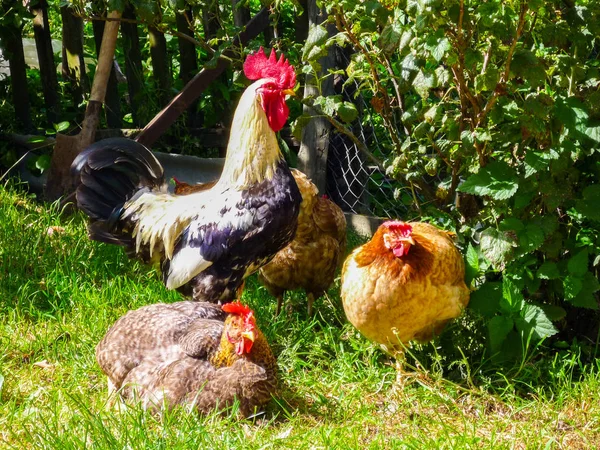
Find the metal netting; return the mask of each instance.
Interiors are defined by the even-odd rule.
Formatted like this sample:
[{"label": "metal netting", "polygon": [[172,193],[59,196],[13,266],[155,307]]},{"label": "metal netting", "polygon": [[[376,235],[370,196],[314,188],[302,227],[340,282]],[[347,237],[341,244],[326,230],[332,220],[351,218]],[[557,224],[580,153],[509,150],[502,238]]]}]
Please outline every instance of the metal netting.
[{"label": "metal netting", "polygon": [[[408,208],[401,202],[402,193],[406,188],[402,184],[386,175],[378,165],[371,163],[354,142],[345,135],[332,128],[327,164],[327,194],[346,212],[384,217],[397,218],[405,217]],[[384,144],[385,133],[376,126],[373,108],[361,94],[348,99],[354,103],[359,112],[359,117],[353,124],[352,133],[374,154],[384,159],[387,155]],[[345,85],[344,90],[345,97],[349,97],[349,92],[358,92],[359,86],[355,80],[349,90]]]}]

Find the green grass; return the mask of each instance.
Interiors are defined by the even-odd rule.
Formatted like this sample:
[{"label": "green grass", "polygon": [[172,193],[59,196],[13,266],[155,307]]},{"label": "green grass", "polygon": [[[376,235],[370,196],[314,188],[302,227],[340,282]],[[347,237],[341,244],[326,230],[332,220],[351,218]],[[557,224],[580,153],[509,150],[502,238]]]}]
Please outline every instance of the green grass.
[{"label": "green grass", "polygon": [[407,362],[421,368],[401,387],[395,383],[395,372],[388,358],[374,345],[364,339],[345,321],[336,286],[316,304],[316,318],[306,318],[306,303],[302,294],[293,294],[294,313],[274,318],[275,302],[254,279],[250,279],[243,297],[256,311],[259,323],[279,359],[281,388],[263,416],[238,422],[233,416],[203,416],[177,409],[158,417],[134,407],[122,412],[106,409],[106,381],[95,361],[93,350],[111,324],[128,309],[159,301],[178,301],[179,295],[165,290],[154,271],[128,259],[120,249],[88,241],[82,216],[63,216],[12,189],[0,188],[0,375],[0,448],[104,449],[283,448],[415,448],[592,448],[600,446],[600,366],[581,362],[576,347],[558,352],[539,351],[517,366],[503,369],[489,365],[482,355],[476,327],[468,317],[454,323],[436,342],[415,348]]}]

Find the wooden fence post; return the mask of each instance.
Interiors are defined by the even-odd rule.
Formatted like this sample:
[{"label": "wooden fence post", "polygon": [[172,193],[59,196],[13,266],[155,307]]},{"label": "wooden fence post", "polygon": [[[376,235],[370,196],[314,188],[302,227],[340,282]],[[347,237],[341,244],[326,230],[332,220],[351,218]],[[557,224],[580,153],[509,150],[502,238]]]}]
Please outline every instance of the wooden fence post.
[{"label": "wooden fence post", "polygon": [[243,2],[240,0],[231,0],[234,23],[234,25],[241,28],[245,26],[249,22],[251,17],[249,8],[245,6],[239,4]]},{"label": "wooden fence post", "polygon": [[156,83],[156,87],[158,91],[158,97],[161,108],[165,106],[169,101],[171,97],[171,60],[167,51],[165,35],[154,26],[148,26],[149,39],[150,43],[150,49],[153,71],[153,77]]},{"label": "wooden fence post", "polygon": [[9,62],[11,87],[16,120],[28,131],[33,128],[31,119],[29,98],[27,82],[26,69],[22,37],[22,28],[13,24],[6,26],[0,30],[0,36]]},{"label": "wooden fence post", "polygon": [[46,0],[40,0],[31,6],[31,10],[34,15],[33,23],[34,29],[34,34],[41,76],[43,93],[45,101],[47,119],[50,123],[54,123],[58,121],[59,114],[58,91],[58,83],[50,33],[47,10],[48,5]]},{"label": "wooden fence post", "polygon": [[[180,68],[179,76],[185,85],[194,77],[198,70],[198,64],[196,50],[196,46],[187,40],[179,37],[178,41]],[[189,36],[194,37],[194,33],[189,24],[193,21],[193,12],[191,7],[183,11],[176,13],[176,22],[178,31]],[[187,114],[187,127],[194,128],[200,127],[203,120],[202,114],[197,111],[198,105],[198,101],[196,99],[188,109]]]},{"label": "wooden fence post", "polygon": [[[322,194],[326,191],[326,175],[329,140],[331,125],[327,119],[316,115],[313,109],[304,105],[304,112],[314,116],[303,129],[300,148],[298,156],[298,168],[306,174],[313,182]],[[321,93],[315,84],[314,76],[308,75],[306,81],[304,97],[315,96],[321,94],[326,96],[334,94],[332,77],[328,77],[321,83]],[[326,12],[318,8],[315,0],[307,0],[309,28],[323,22],[326,18]],[[335,56],[334,49],[330,48],[327,55],[319,61],[321,66],[320,77],[326,75],[329,69],[335,67]]]},{"label": "wooden fence post", "polygon": [[82,19],[74,15],[72,7],[68,5],[60,7],[62,22],[62,73],[64,78],[70,81],[73,103],[76,110],[82,102],[85,94],[89,93],[89,82],[86,75],[85,64],[83,56],[83,23]]},{"label": "wooden fence post", "polygon": [[[149,118],[149,111],[147,103],[143,101],[144,86],[143,77],[143,71],[140,45],[139,40],[138,27],[136,23],[123,22],[121,25],[121,33],[123,40],[123,52],[128,56],[125,60],[125,72],[127,80],[130,108],[131,106],[132,116],[134,126],[139,127],[146,123]],[[123,17],[127,19],[135,19],[135,11],[129,3],[124,10]]]},{"label": "wooden fence post", "polygon": [[[118,82],[116,74],[116,70],[113,63],[106,90],[104,106],[104,111],[108,128],[121,128],[122,124],[121,103],[121,98],[118,91]],[[100,55],[102,41],[105,25],[105,21],[101,20],[94,20],[92,24],[94,39],[96,50],[96,56]],[[105,15],[106,11],[101,0],[94,0],[93,6],[97,15]]]}]

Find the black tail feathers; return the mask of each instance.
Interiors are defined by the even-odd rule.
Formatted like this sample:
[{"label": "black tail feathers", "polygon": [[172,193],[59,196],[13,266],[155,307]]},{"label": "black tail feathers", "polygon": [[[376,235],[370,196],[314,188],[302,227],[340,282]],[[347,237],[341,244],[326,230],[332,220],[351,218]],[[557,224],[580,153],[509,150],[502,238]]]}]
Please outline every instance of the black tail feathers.
[{"label": "black tail feathers", "polygon": [[89,216],[92,222],[89,228],[90,238],[104,242],[128,246],[132,243],[129,234],[118,225],[124,203],[142,188],[150,189],[159,188],[164,184],[164,171],[158,160],[144,145],[126,138],[108,138],[92,144],[76,157],[71,167],[71,172],[80,182],[77,188],[76,195],[78,207]]}]

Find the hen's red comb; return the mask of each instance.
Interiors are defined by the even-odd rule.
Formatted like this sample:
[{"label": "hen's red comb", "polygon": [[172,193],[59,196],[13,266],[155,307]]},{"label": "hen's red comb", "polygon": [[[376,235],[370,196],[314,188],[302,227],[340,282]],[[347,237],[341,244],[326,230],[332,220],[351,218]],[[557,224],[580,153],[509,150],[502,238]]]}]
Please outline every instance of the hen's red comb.
[{"label": "hen's red comb", "polygon": [[233,314],[238,314],[244,316],[249,314],[253,312],[248,306],[244,305],[239,301],[228,303],[222,305],[222,311]]},{"label": "hen's red comb", "polygon": [[271,49],[271,53],[268,59],[262,46],[258,52],[248,55],[243,65],[244,73],[249,80],[256,80],[264,78],[272,78],[276,79],[280,89],[292,89],[296,83],[296,76],[293,65],[292,67],[282,53],[278,61],[275,50]]},{"label": "hen's red comb", "polygon": [[399,232],[405,236],[410,236],[412,232],[412,227],[410,224],[397,220],[390,220],[392,221],[387,221],[381,224],[389,229],[389,230]]}]

